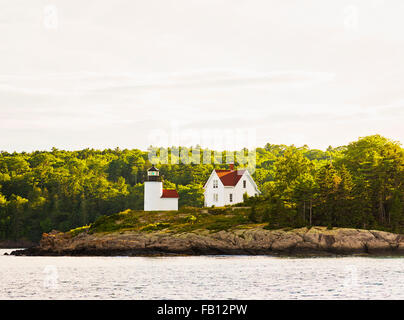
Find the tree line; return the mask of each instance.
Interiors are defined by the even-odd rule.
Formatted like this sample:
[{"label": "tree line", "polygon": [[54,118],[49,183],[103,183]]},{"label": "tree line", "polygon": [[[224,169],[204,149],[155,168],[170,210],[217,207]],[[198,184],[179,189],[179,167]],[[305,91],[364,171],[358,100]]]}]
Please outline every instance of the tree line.
[{"label": "tree line", "polygon": [[[252,176],[262,192],[262,196],[244,200],[252,207],[251,220],[255,222],[268,222],[268,226],[274,228],[319,225],[389,230],[396,232],[404,232],[404,151],[399,143],[376,135],[362,138],[346,146],[321,150],[311,149],[307,146],[300,147],[268,144],[256,150],[256,169]],[[28,239],[34,241],[39,240],[43,232],[48,232],[53,229],[64,231],[94,222],[100,215],[108,215],[128,209],[143,210],[143,182],[146,171],[151,166],[147,151],[121,149],[66,151],[54,148],[50,151],[0,153],[0,240]],[[223,160],[223,164],[194,164],[163,164],[158,166],[164,179],[164,188],[177,188],[180,196],[179,206],[203,207],[203,185],[214,168],[228,168]],[[225,161],[225,153],[221,154]]]}]

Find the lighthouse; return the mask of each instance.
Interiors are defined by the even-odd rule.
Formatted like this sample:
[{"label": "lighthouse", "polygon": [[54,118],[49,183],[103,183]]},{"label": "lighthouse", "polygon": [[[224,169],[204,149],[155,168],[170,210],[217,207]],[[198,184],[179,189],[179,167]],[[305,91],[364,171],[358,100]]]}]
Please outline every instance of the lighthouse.
[{"label": "lighthouse", "polygon": [[176,190],[167,189],[163,189],[163,183],[160,176],[159,171],[153,164],[152,167],[147,170],[147,175],[146,180],[144,183],[144,211],[161,211],[178,210],[178,202],[179,196]]}]

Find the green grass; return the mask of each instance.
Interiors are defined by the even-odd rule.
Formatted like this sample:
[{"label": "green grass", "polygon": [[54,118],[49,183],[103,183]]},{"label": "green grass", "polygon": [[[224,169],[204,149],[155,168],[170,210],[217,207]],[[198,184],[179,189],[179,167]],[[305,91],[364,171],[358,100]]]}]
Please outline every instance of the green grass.
[{"label": "green grass", "polygon": [[89,230],[90,233],[101,232],[109,232],[118,231],[124,229],[129,229],[136,228],[139,224],[139,219],[131,210],[127,210],[122,212],[108,216],[102,216],[97,219],[91,226]]},{"label": "green grass", "polygon": [[177,211],[155,211],[149,212],[137,210],[128,210],[108,216],[101,216],[91,225],[69,231],[75,235],[86,230],[90,233],[103,233],[125,231],[131,231],[146,232],[162,230],[164,229],[170,232],[190,232],[196,230],[207,230],[213,232],[224,230],[228,230],[232,228],[245,227],[253,222],[248,220],[249,210],[238,210],[232,211],[231,208],[214,208],[204,209],[187,207]]},{"label": "green grass", "polygon": [[141,228],[141,231],[155,231],[165,229],[169,227],[170,225],[169,223],[165,223],[159,222],[157,223],[152,223],[145,226]]},{"label": "green grass", "polygon": [[75,236],[81,233],[88,231],[90,228],[90,226],[88,225],[80,227],[70,230],[69,233],[73,236]]},{"label": "green grass", "polygon": [[218,231],[231,229],[232,227],[245,224],[250,223],[250,222],[246,216],[238,214],[239,215],[234,215],[233,217],[221,216],[216,217],[215,221],[212,222],[206,226],[206,230],[207,229],[211,231]]}]

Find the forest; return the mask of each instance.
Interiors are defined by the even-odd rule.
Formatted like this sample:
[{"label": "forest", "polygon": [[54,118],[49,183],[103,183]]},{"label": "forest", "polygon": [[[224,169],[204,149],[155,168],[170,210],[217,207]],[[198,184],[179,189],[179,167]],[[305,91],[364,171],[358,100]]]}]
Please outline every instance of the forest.
[{"label": "forest", "polygon": [[[252,222],[267,223],[269,228],[276,228],[310,226],[345,227],[382,230],[404,233],[404,151],[400,143],[378,135],[361,138],[345,146],[323,150],[310,149],[307,145],[301,147],[269,144],[256,149],[256,168],[253,176],[262,193],[259,197],[245,198],[245,204],[251,207],[249,218]],[[43,233],[54,229],[65,231],[92,223],[100,216],[113,214],[128,209],[143,210],[143,182],[146,171],[151,165],[147,151],[121,149],[65,151],[54,148],[50,151],[20,152],[9,153],[4,151],[0,153],[0,240],[13,240],[26,239],[37,242]],[[179,207],[203,207],[203,185],[214,168],[226,169],[225,152],[221,152],[222,164],[171,163],[158,165],[160,172],[164,177],[164,188],[177,188],[180,196]],[[212,150],[204,150],[205,154],[215,155]],[[235,166],[241,168],[236,158]]]}]

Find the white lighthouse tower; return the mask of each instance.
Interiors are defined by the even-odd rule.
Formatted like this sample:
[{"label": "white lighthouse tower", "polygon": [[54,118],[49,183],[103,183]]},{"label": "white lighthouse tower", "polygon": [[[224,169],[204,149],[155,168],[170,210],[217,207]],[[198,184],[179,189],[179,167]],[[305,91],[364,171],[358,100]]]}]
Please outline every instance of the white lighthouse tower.
[{"label": "white lighthouse tower", "polygon": [[159,211],[178,210],[178,201],[179,197],[176,190],[163,189],[163,182],[162,182],[159,174],[159,170],[153,166],[147,171],[147,177],[144,183],[144,211]]}]

